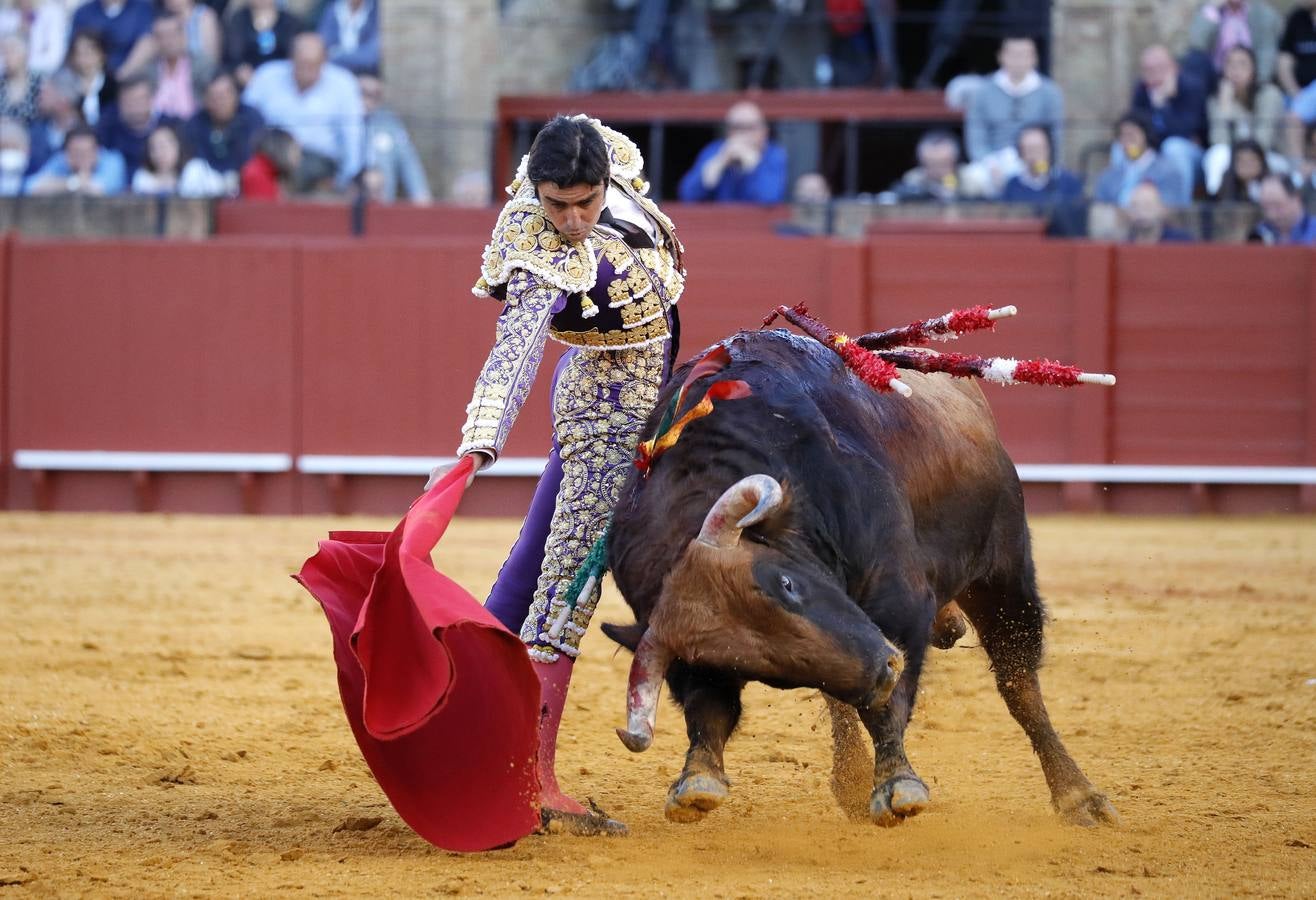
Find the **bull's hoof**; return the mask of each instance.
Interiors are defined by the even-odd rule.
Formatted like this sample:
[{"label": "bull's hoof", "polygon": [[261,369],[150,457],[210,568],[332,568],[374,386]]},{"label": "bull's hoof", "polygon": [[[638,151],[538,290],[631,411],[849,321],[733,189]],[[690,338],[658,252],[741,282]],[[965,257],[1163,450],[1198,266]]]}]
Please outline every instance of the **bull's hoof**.
[{"label": "bull's hoof", "polygon": [[1085,827],[1094,827],[1102,824],[1116,826],[1121,823],[1120,816],[1107,797],[1093,788],[1075,791],[1064,797],[1057,799],[1054,805],[1060,816],[1068,823]]},{"label": "bull's hoof", "polygon": [[722,804],[729,796],[729,787],[727,783],[713,775],[704,773],[688,773],[682,775],[669,791],[664,810],[666,818],[670,821],[681,823],[691,823],[700,821],[710,812]]},{"label": "bull's hoof", "polygon": [[930,802],[929,793],[925,784],[915,776],[901,775],[890,779],[873,791],[869,804],[869,817],[876,824],[883,827],[893,827],[899,824],[905,819],[916,815],[924,810]]}]

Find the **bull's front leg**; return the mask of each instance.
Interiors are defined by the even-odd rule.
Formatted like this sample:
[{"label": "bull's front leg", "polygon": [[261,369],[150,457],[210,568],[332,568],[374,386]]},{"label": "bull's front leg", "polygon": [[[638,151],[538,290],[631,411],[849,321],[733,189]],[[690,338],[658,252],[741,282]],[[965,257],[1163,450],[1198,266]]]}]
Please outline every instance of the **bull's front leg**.
[{"label": "bull's front leg", "polygon": [[923,811],[930,801],[928,788],[909,763],[904,750],[904,734],[914,702],[921,659],[909,662],[887,704],[881,707],[860,709],[858,713],[872,740],[874,751],[874,787],[868,804],[868,813],[873,823],[890,828]]},{"label": "bull's front leg", "polygon": [[721,805],[729,795],[730,781],[724,770],[724,749],[741,716],[741,693],[745,682],[725,674],[690,666],[677,661],[668,670],[668,679],[674,699],[683,707],[690,744],[683,770],[669,790],[664,813],[670,821],[687,823],[699,821],[709,812]]}]

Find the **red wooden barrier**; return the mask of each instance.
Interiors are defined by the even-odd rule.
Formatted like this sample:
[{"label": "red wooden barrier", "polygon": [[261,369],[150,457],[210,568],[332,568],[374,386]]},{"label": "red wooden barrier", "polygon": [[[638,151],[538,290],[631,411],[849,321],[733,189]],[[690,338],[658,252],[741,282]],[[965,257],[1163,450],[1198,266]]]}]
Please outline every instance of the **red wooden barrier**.
[{"label": "red wooden barrier", "polygon": [[[10,449],[256,452],[288,452],[298,413],[294,396],[295,334],[299,297],[293,272],[297,250],[256,245],[172,243],[42,243],[19,241],[15,244],[10,282]],[[162,481],[155,499],[160,509],[241,510],[241,495],[230,476],[178,476]],[[71,473],[54,476],[55,505],[65,490],[78,508],[133,508],[133,487],[127,478]],[[291,512],[295,508],[292,476],[264,476],[262,510]],[[11,478],[11,505],[35,506],[34,483],[25,476]]]},{"label": "red wooden barrier", "polygon": [[[0,261],[0,429],[11,509],[36,506],[38,483],[7,465],[16,449],[250,452],[327,455],[447,455],[455,448],[474,377],[490,346],[498,306],[469,295],[484,234],[459,239],[253,241],[236,238],[208,243],[12,243]],[[1316,252],[1247,247],[1131,247],[1027,240],[984,243],[875,237],[866,243],[735,234],[697,228],[687,233],[689,280],[682,304],[683,360],[737,329],[755,327],[770,307],[805,301],[834,327],[855,334],[978,302],[1019,305],[1021,316],[953,347],[991,355],[1050,356],[1119,375],[1115,390],[985,386],[1008,447],[1020,463],[1316,465]],[[234,510],[246,507],[232,475],[167,475],[143,484],[122,473],[68,472],[48,477],[54,508],[134,508],[149,492],[160,509]],[[1295,510],[1301,496],[1295,487],[1080,486],[1029,488],[1035,508]],[[259,508],[268,511],[351,509],[398,513],[419,491],[420,478],[348,477],[335,489],[326,475],[260,475]],[[506,450],[510,456],[542,456],[549,443],[548,396],[553,350]],[[513,512],[524,506],[529,479],[487,479],[465,511]]]}]

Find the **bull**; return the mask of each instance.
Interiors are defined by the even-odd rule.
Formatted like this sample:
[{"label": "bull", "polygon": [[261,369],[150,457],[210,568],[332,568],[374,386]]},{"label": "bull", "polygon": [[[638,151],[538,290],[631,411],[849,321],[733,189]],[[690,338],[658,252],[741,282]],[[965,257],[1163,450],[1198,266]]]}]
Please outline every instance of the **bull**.
[{"label": "bull", "polygon": [[[971,622],[991,663],[999,693],[1040,759],[1054,808],[1067,820],[1084,825],[1118,822],[1116,810],[1075,764],[1049,720],[1038,679],[1046,611],[1038,590],[1018,474],[998,438],[993,417],[978,385],[943,375],[902,374],[912,397],[874,392],[818,342],[778,330],[740,333],[723,342],[725,369],[692,382],[689,398],[714,381],[733,378],[747,383],[750,395],[719,403],[713,413],[692,423],[646,474],[634,473],[623,488],[613,519],[608,561],[636,624],[603,626],[605,633],[634,652],[628,695],[628,724],[618,735],[635,752],[649,747],[662,680],[684,713],[689,741],[684,767],[667,794],[665,812],[670,821],[698,821],[729,797],[723,752],[742,712],[741,691],[749,680],[780,688],[815,688],[826,697],[834,740],[832,789],[845,812],[890,827],[926,809],[929,791],[906,757],[904,739],[928,645],[951,646]],[[652,434],[691,370],[688,362],[666,387],[646,428]],[[870,777],[864,731],[874,750]]]}]

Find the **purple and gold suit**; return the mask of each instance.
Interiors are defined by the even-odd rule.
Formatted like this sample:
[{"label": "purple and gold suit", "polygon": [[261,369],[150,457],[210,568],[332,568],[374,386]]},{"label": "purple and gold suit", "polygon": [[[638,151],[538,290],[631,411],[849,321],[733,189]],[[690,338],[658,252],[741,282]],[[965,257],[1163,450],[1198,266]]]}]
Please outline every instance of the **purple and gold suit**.
[{"label": "purple and gold suit", "polygon": [[481,277],[473,291],[504,302],[493,348],[476,383],[458,455],[477,450],[497,459],[537,373],[548,337],[570,346],[555,371],[552,394],[554,445],[520,535],[491,592],[486,608],[527,643],[532,658],[551,663],[562,652],[574,658],[600,597],[597,584],[569,610],[561,598],[608,523],[622,484],[631,468],[642,425],[655,404],[667,368],[666,351],[685,278],[671,221],[646,197],[639,151],[629,139],[593,120],[610,148],[611,166],[608,202],[647,219],[645,229],[612,217],[607,208],[598,228],[581,243],[569,243],[553,228],[525,174],[524,160],[484,254]]}]

